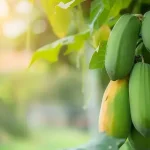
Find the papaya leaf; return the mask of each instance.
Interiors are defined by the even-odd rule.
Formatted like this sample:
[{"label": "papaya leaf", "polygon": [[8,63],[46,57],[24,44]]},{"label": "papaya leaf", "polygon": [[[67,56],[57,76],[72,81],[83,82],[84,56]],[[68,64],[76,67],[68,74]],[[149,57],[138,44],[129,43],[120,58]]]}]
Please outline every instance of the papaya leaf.
[{"label": "papaya leaf", "polygon": [[109,20],[107,24],[111,27],[113,27],[116,23],[120,17],[120,15],[117,15],[117,16],[110,19]]},{"label": "papaya leaf", "polygon": [[103,3],[105,8],[110,9],[111,9],[111,8],[114,4],[116,1],[117,0],[102,0]]},{"label": "papaya leaf", "polygon": [[112,7],[110,11],[109,17],[114,17],[118,15],[122,7],[122,3],[121,0],[115,0],[117,1]]},{"label": "papaya leaf", "polygon": [[93,41],[93,45],[96,49],[98,47],[101,42],[106,41],[108,40],[111,30],[109,26],[105,24],[103,25],[99,28],[99,29],[94,32],[92,37]]},{"label": "papaya leaf", "polygon": [[148,0],[142,0],[142,3],[149,4],[150,4],[150,1]]},{"label": "papaya leaf", "polygon": [[52,63],[57,61],[58,59],[59,52],[61,47],[62,47],[62,44],[58,41],[55,42],[51,44],[46,45],[42,47],[37,51],[33,54],[32,59],[29,66],[30,66],[38,59],[42,59],[40,58],[47,60]]},{"label": "papaya leaf", "polygon": [[63,150],[107,150],[111,149],[114,150],[118,150],[118,149],[125,141],[125,139],[119,139],[109,136],[104,133],[100,133],[100,134],[91,140],[86,144],[79,147],[80,148],[65,149]]},{"label": "papaya leaf", "polygon": [[90,14],[90,19],[91,23],[94,19],[94,18],[96,15],[99,8],[102,8],[102,5],[101,1],[95,0],[91,3]]},{"label": "papaya leaf", "polygon": [[87,40],[90,35],[89,33],[91,32],[88,31],[78,34],[75,36],[74,37],[73,41],[75,42],[68,44],[68,47],[65,53],[66,54],[68,54],[74,51],[79,51],[84,45],[85,40]]},{"label": "papaya leaf", "polygon": [[127,8],[131,2],[131,0],[125,0],[127,1],[122,1],[122,6],[125,6],[122,8]]},{"label": "papaya leaf", "polygon": [[121,1],[123,0],[115,0],[115,4],[114,2],[110,10],[110,15],[108,16],[112,17],[116,17],[120,12],[120,10],[128,7],[131,1],[132,0]]},{"label": "papaya leaf", "polygon": [[56,6],[58,5],[60,1],[56,1],[56,2],[49,0],[50,1],[46,0],[41,0],[40,2],[43,9],[49,21],[49,23],[50,23],[55,34],[57,36],[60,38],[61,38],[65,37],[68,32],[70,26],[71,20],[71,16],[72,12],[71,9],[61,9],[63,8]]},{"label": "papaya leaf", "polygon": [[90,31],[88,29],[87,31],[79,33],[75,35],[69,36],[56,41],[50,44],[44,46],[38,49],[33,55],[31,61],[29,65],[29,68],[36,60],[40,59],[44,59],[47,60],[51,63],[56,62],[58,59],[59,53],[62,46],[67,46],[68,48],[66,52],[64,53],[67,54],[68,54],[74,51],[76,51],[80,50],[80,49],[83,45],[85,41],[86,40],[87,40],[90,34],[89,35]]},{"label": "papaya leaf", "polygon": [[100,28],[102,24],[107,23],[108,23],[109,20],[113,18],[118,16],[120,12],[120,10],[128,7],[131,1],[132,0],[125,0],[127,1],[119,0],[94,0],[92,3],[90,17],[91,24],[90,26],[93,30],[93,28],[96,29]]},{"label": "papaya leaf", "polygon": [[105,23],[108,19],[109,14],[110,10],[104,7],[103,3],[101,1],[97,0],[93,1],[92,3],[90,17],[90,22],[91,22],[90,26],[92,29],[96,29],[100,28],[101,25]]},{"label": "papaya leaf", "polygon": [[105,55],[106,49],[106,44],[107,46],[106,42],[104,42],[98,46],[96,50],[92,56],[89,66],[89,69],[95,69],[100,68],[100,69],[104,68]]},{"label": "papaya leaf", "polygon": [[50,23],[55,34],[56,35],[60,38],[65,37],[68,32],[70,26],[71,20],[71,10],[69,9],[63,9],[57,6],[56,8],[55,6],[55,12],[54,12],[50,15],[51,14],[47,14],[48,16],[48,20],[49,18]]},{"label": "papaya leaf", "polygon": [[61,2],[57,5],[63,9],[66,9],[74,7],[77,5],[78,5],[84,1],[86,0],[70,0],[69,2],[65,3],[61,1]]}]

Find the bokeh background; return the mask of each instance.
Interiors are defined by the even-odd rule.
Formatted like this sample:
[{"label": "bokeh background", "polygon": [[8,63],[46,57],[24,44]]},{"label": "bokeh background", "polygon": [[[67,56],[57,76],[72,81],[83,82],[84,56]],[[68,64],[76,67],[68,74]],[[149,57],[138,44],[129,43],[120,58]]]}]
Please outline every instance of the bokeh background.
[{"label": "bokeh background", "polygon": [[[58,38],[54,33],[45,14],[40,5],[33,6],[28,0],[0,0],[0,150],[42,150],[57,150],[74,147],[85,143],[93,136],[98,133],[97,130],[97,124],[101,98],[103,91],[107,84],[108,80],[105,71],[96,70],[92,71],[88,70],[88,64],[92,54],[91,47],[87,44],[87,52],[85,56],[86,63],[84,65],[84,70],[79,61],[80,53],[72,53],[66,56],[60,53],[59,60],[57,63],[51,64],[48,62],[43,60],[35,62],[29,69],[28,66],[32,56],[32,55],[39,47],[57,40]],[[89,11],[90,1],[85,1],[82,6],[84,11],[84,17],[87,18]],[[68,32],[68,36],[77,32],[73,22],[72,28]]]},{"label": "bokeh background", "polygon": [[[87,142],[98,134],[98,120],[101,100],[104,91],[109,81],[108,77],[104,69],[89,70],[89,65],[92,55],[101,42],[106,42],[109,36],[111,29],[121,15],[127,13],[143,14],[150,9],[150,0],[118,0],[114,1],[108,0],[86,0],[80,3],[83,0],[77,0],[80,4],[70,9],[64,10],[59,10],[51,16],[50,15],[54,10],[51,3],[53,1],[60,2],[60,0],[0,0],[0,150],[61,150],[79,146]],[[82,37],[76,40],[76,44],[69,46],[73,49],[68,55],[64,55],[67,46],[62,46],[58,57],[58,61],[54,63],[41,59],[35,62],[29,67],[30,62],[33,55],[39,48],[62,38],[79,33],[89,28],[90,15],[94,23],[90,26],[93,33],[83,46]],[[95,57],[92,68],[99,68],[103,63],[99,62],[99,57]],[[44,1],[51,5],[51,10],[49,7]],[[107,10],[103,9],[103,5],[107,6]],[[101,57],[103,60],[105,55],[101,53]],[[106,139],[106,146],[110,143]],[[63,0],[62,1],[67,2],[70,0]],[[95,67],[95,62],[98,63]]]}]

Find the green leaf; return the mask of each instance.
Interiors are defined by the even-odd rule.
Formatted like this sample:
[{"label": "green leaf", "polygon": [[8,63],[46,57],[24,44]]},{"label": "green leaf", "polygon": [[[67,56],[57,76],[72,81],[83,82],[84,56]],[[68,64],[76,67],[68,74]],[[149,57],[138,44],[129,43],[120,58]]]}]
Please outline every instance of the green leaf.
[{"label": "green leaf", "polygon": [[119,15],[121,9],[123,9],[128,7],[131,1],[132,0],[125,0],[127,1],[121,0],[94,0],[92,3],[90,16],[91,26],[92,30],[93,28],[96,29],[100,28],[100,26],[108,21],[113,17],[115,17]]},{"label": "green leaf", "polygon": [[111,30],[109,26],[105,24],[106,25],[102,25],[99,29],[95,31],[92,38],[93,38],[93,45],[95,48],[99,46],[100,43],[108,40]]},{"label": "green leaf", "polygon": [[128,7],[131,1],[132,0],[125,0],[127,1],[121,0],[115,0],[115,4],[114,2],[113,4],[110,11],[110,15],[108,16],[112,17],[116,17],[120,12],[120,10]]},{"label": "green leaf", "polygon": [[103,3],[105,8],[110,9],[111,9],[111,8],[114,4],[116,0],[102,0]]},{"label": "green leaf", "polygon": [[127,1],[122,0],[122,8],[127,8],[131,2],[131,0],[125,0]]},{"label": "green leaf", "polygon": [[109,20],[107,24],[111,27],[113,27],[116,23],[120,17],[120,15],[117,15],[117,16],[110,19]]},{"label": "green leaf", "polygon": [[75,35],[66,37],[62,39],[56,41],[50,44],[44,46],[37,50],[33,55],[31,61],[29,65],[29,68],[36,60],[40,59],[44,59],[47,60],[51,63],[56,62],[58,59],[58,57],[61,47],[65,45],[68,47],[67,52],[66,50],[65,54],[68,54],[74,51],[79,51],[83,45],[85,41],[86,40],[87,40],[90,34],[89,35],[90,31],[88,30],[84,32],[82,32],[80,33]]},{"label": "green leaf", "polygon": [[104,42],[99,46],[98,47],[94,53],[91,59],[89,67],[91,69],[93,69],[102,68],[100,69],[104,68],[104,64],[105,58],[106,47],[107,43],[105,42]]},{"label": "green leaf", "polygon": [[59,3],[59,1],[58,0],[54,1],[50,0],[40,0],[41,5],[50,23],[55,34],[56,35],[60,38],[61,38],[65,37],[68,32],[70,26],[71,20],[71,16],[72,12],[71,9],[63,9],[57,6]]},{"label": "green leaf", "polygon": [[84,45],[84,40],[85,42],[86,38],[87,40],[90,35],[89,31],[88,31],[81,33],[76,35],[76,36],[73,37],[73,41],[75,41],[73,43],[69,43],[68,46],[67,50],[66,50],[65,54],[68,54],[74,51],[79,51]]},{"label": "green leaf", "polygon": [[57,5],[63,9],[66,9],[74,7],[78,5],[84,1],[86,0],[70,0],[66,2],[66,3],[62,1]]},{"label": "green leaf", "polygon": [[114,17],[118,15],[121,9],[126,8],[128,7],[131,1],[132,0],[102,0],[103,3],[105,8],[109,9],[110,11],[110,16],[113,16]]},{"label": "green leaf", "polygon": [[119,150],[136,150],[134,149],[133,148],[130,144],[128,138],[122,146],[121,146]]},{"label": "green leaf", "polygon": [[148,0],[142,0],[142,3],[149,4],[150,4],[150,1]]},{"label": "green leaf", "polygon": [[108,16],[113,17],[114,17],[118,15],[122,7],[122,3],[121,0],[117,0],[117,1],[112,7],[110,11],[110,15]]},{"label": "green leaf", "polygon": [[91,23],[94,19],[99,9],[103,8],[103,5],[101,1],[99,0],[94,0],[91,5],[91,9],[90,12],[91,10],[90,17],[90,18]]},{"label": "green leaf", "polygon": [[52,63],[52,62],[56,62],[58,60],[58,56],[60,49],[62,45],[59,41],[57,41],[51,44],[47,44],[49,45],[44,46],[37,51],[33,54],[31,62],[29,66],[30,66],[38,59],[42,59],[40,58],[47,60]]},{"label": "green leaf", "polygon": [[92,29],[99,29],[101,25],[103,25],[108,19],[109,14],[110,10],[104,7],[103,3],[101,1],[97,0],[96,0],[92,2],[92,4],[90,16],[91,23],[90,26]]},{"label": "green leaf", "polygon": [[111,149],[114,150],[118,150],[118,149],[125,141],[125,139],[117,139],[113,137],[109,136],[108,136],[104,133],[100,133],[99,135],[94,138],[86,144],[78,148],[68,149],[69,150],[107,150]]}]

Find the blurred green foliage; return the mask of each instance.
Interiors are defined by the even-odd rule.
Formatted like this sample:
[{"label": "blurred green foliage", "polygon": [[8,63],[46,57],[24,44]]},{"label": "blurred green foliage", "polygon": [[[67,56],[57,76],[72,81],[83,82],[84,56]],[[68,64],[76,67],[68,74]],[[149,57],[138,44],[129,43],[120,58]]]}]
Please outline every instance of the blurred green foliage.
[{"label": "blurred green foliage", "polygon": [[[40,128],[40,129],[32,131],[32,136],[29,138],[25,140],[19,139],[9,139],[6,144],[5,142],[4,142],[0,144],[0,150],[22,150],[39,150],[44,148],[46,150],[55,150],[72,147],[79,145],[88,141],[89,139],[89,135],[88,137],[87,133],[81,132],[79,130],[66,128],[43,128],[45,129]],[[79,138],[76,138],[77,137]]]}]

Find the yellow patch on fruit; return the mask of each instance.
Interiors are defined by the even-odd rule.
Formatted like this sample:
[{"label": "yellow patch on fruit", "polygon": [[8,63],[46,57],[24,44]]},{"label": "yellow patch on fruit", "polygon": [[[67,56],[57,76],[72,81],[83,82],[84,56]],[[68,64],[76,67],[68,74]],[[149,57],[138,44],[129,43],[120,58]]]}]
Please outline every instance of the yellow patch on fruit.
[{"label": "yellow patch on fruit", "polygon": [[131,122],[130,115],[129,101],[128,86],[128,81],[129,80],[126,79],[122,80],[110,81],[110,82],[104,93],[102,101],[99,119],[99,131],[101,132],[105,132],[109,135],[119,138],[126,138],[128,135],[130,131]]}]

